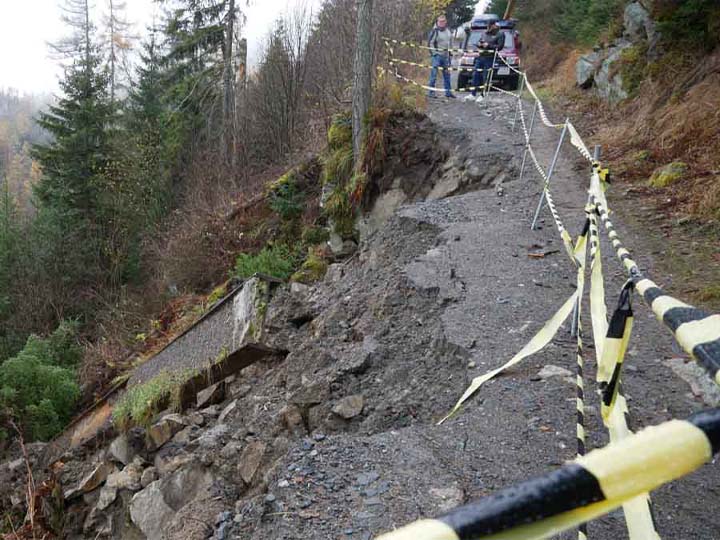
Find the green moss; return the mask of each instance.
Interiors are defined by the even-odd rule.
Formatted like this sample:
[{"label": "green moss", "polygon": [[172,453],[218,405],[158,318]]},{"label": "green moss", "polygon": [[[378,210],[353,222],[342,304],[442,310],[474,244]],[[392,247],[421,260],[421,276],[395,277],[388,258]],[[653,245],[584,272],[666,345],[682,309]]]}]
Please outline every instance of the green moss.
[{"label": "green moss", "polygon": [[227,291],[227,286],[225,283],[221,285],[213,289],[213,290],[207,298],[205,303],[208,308],[211,307],[225,296]]},{"label": "green moss", "polygon": [[634,160],[638,162],[642,162],[647,161],[650,157],[650,152],[646,150],[643,150],[636,152],[633,157]]},{"label": "green moss", "polygon": [[620,54],[620,58],[618,64],[618,69],[622,79],[622,85],[624,90],[631,95],[635,93],[644,79],[645,79],[649,71],[647,63],[647,44],[643,43],[623,49]]},{"label": "green moss", "polygon": [[315,283],[323,278],[327,270],[327,262],[318,255],[312,248],[308,253],[308,257],[297,272],[292,276],[291,280],[301,283],[308,284]]},{"label": "green moss", "polygon": [[328,143],[331,149],[334,150],[342,148],[352,144],[352,120],[349,112],[336,115],[334,118],[328,131]]},{"label": "green moss", "polygon": [[345,181],[351,177],[353,169],[353,150],[351,144],[350,146],[338,148],[330,152],[324,161],[323,165],[322,181],[323,185],[341,183]]},{"label": "green moss", "polygon": [[648,183],[650,187],[662,188],[673,184],[681,180],[685,175],[689,167],[684,162],[673,162],[655,170]]},{"label": "green moss", "polygon": [[197,374],[189,369],[178,373],[172,373],[164,371],[144,383],[131,387],[113,407],[112,417],[114,425],[120,430],[124,431],[134,426],[149,426],[156,414],[167,406],[178,411],[180,404],[180,393],[184,384]]}]

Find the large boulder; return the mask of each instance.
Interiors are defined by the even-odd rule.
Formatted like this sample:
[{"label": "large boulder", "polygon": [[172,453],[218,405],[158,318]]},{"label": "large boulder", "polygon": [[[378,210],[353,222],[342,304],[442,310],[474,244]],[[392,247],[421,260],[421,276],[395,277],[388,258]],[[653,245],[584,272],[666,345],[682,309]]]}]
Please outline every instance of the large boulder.
[{"label": "large boulder", "polygon": [[644,40],[651,42],[656,38],[656,31],[655,22],[646,8],[640,2],[636,1],[628,4],[624,12],[624,36],[631,41],[636,42]]},{"label": "large boulder", "polygon": [[599,49],[591,53],[581,56],[576,63],[576,83],[580,88],[587,89],[593,86],[595,74],[604,59]]},{"label": "large boulder", "polygon": [[151,426],[147,431],[148,450],[152,451],[156,451],[171,439],[173,436],[184,428],[186,424],[182,416],[178,414],[169,414],[164,416],[161,420]]},{"label": "large boulder", "polygon": [[599,69],[595,75],[594,80],[597,94],[612,103],[615,103],[627,98],[628,94],[624,88],[622,76],[617,68],[613,64],[620,60],[623,51],[633,45],[627,40],[617,40],[614,45],[608,48],[608,53],[606,57],[602,62]]},{"label": "large boulder", "polygon": [[161,485],[161,481],[155,481],[150,484],[144,489],[136,494],[133,498],[130,505],[130,516],[132,521],[145,535],[149,539],[157,539],[159,540],[163,538],[163,530],[174,516],[176,512],[165,502]]}]

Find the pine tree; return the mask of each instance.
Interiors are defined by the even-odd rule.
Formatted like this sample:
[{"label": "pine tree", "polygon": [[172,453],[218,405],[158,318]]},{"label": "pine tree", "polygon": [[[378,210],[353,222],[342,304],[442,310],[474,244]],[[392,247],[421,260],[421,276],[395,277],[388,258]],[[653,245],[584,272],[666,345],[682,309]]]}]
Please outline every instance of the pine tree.
[{"label": "pine tree", "polygon": [[74,33],[55,50],[61,50],[70,63],[60,84],[62,95],[47,111],[41,113],[38,122],[52,137],[51,142],[34,146],[32,154],[41,167],[42,177],[33,190],[38,211],[33,227],[38,244],[36,278],[53,284],[56,317],[62,318],[67,310],[75,313],[91,309],[82,299],[82,291],[92,289],[103,282],[106,252],[103,240],[108,226],[106,206],[109,190],[104,173],[112,154],[111,131],[116,122],[114,108],[108,96],[109,79],[94,41],[89,5],[84,0],[68,0],[73,17],[66,19]]}]

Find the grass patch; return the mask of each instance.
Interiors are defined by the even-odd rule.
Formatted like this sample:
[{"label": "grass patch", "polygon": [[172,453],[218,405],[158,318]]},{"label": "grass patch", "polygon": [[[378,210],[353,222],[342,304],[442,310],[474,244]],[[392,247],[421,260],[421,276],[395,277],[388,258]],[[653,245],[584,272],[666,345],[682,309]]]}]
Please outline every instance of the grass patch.
[{"label": "grass patch", "polygon": [[112,416],[114,425],[121,431],[125,431],[134,426],[149,426],[155,416],[162,410],[168,407],[174,410],[180,410],[180,396],[182,387],[194,374],[188,370],[178,373],[162,372],[146,382],[131,388],[127,391],[113,408]]},{"label": "grass patch", "polygon": [[257,273],[266,274],[276,278],[286,280],[291,276],[297,264],[297,258],[295,254],[286,244],[275,244],[264,248],[260,252],[255,255],[245,254],[240,254],[237,259],[234,272],[236,276],[242,279],[246,279]]}]

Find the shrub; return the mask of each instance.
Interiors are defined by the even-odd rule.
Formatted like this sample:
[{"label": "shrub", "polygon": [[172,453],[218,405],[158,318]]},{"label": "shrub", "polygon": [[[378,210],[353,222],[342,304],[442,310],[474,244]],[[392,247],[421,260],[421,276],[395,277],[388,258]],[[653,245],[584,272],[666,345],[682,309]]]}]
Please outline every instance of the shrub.
[{"label": "shrub", "polygon": [[240,278],[245,279],[250,277],[256,273],[263,273],[281,279],[288,279],[292,274],[297,263],[296,256],[288,246],[284,244],[275,244],[264,248],[257,255],[252,255],[243,253],[238,256],[235,267],[235,275]]},{"label": "shrub", "polygon": [[304,208],[304,202],[305,198],[303,192],[298,189],[294,171],[290,171],[268,186],[269,207],[284,220],[293,220],[298,218],[302,215]]},{"label": "shrub", "polygon": [[76,379],[75,369],[81,357],[81,350],[76,340],[76,324],[64,322],[47,339],[33,335],[29,337],[24,348],[15,356],[5,361],[0,367],[0,406],[19,419],[30,438],[37,440],[47,440],[60,431],[71,417],[80,392]]},{"label": "shrub", "polygon": [[690,50],[702,49],[707,52],[712,51],[720,42],[720,7],[716,0],[689,0],[681,2],[666,0],[661,0],[656,7],[656,17],[658,21],[658,29],[662,36],[663,43],[670,48]]},{"label": "shrub", "polygon": [[312,246],[322,244],[329,240],[329,231],[325,227],[315,226],[307,227],[303,229],[301,236],[302,243],[306,246]]}]

